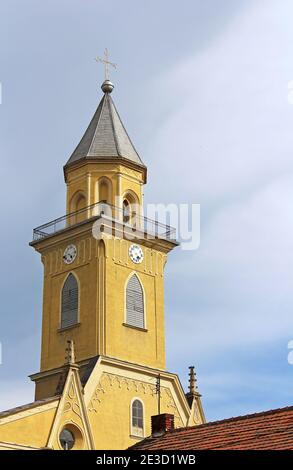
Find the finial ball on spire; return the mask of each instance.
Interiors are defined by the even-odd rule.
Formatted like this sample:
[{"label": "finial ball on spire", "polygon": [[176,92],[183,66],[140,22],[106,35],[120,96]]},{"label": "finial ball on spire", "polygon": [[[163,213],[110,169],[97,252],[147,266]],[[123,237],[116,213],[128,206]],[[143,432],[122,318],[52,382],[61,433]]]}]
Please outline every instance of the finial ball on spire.
[{"label": "finial ball on spire", "polygon": [[102,84],[101,88],[104,93],[111,93],[113,91],[114,87],[113,83],[109,80],[105,80]]}]

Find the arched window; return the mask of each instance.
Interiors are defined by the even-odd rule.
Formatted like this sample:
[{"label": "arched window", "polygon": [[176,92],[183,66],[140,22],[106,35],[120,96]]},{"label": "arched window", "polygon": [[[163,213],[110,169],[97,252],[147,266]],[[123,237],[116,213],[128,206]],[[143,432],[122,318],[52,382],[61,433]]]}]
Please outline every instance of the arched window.
[{"label": "arched window", "polygon": [[131,434],[135,436],[142,437],[143,437],[144,433],[144,424],[143,409],[143,405],[141,401],[137,399],[136,399],[132,402],[131,409]]},{"label": "arched window", "polygon": [[74,275],[70,273],[67,278],[64,284],[62,291],[61,314],[61,328],[65,328],[74,325],[78,322],[78,284],[76,279]]},{"label": "arched window", "polygon": [[129,190],[124,194],[123,199],[122,205],[123,217],[123,221],[124,223],[128,223],[134,226],[135,224],[135,227],[138,223],[139,216],[141,212],[141,205],[140,207],[138,196],[132,191]]},{"label": "arched window", "polygon": [[86,219],[87,215],[87,211],[85,210],[86,206],[86,199],[84,194],[80,191],[79,191],[74,194],[74,195],[71,200],[70,205],[70,213],[71,211],[72,215],[70,218],[70,223],[73,224],[81,222]]},{"label": "arched window", "polygon": [[106,177],[103,177],[98,180],[98,195],[97,200],[100,202],[104,202],[108,204],[112,204],[112,185],[111,180]]},{"label": "arched window", "polygon": [[123,221],[124,223],[128,223],[130,219],[131,212],[131,208],[129,203],[127,199],[124,199],[123,202]]},{"label": "arched window", "polygon": [[143,290],[140,282],[136,274],[133,274],[129,280],[127,284],[126,291],[126,324],[140,328],[145,328],[144,315],[144,299]]}]

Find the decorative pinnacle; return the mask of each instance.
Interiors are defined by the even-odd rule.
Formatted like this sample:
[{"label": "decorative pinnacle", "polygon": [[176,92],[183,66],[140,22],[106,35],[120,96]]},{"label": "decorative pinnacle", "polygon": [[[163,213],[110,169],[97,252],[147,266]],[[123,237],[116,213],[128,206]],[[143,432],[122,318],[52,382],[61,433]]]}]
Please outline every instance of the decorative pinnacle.
[{"label": "decorative pinnacle", "polygon": [[65,363],[70,365],[75,364],[75,356],[74,345],[74,341],[72,340],[68,340],[67,343],[67,344],[65,361],[66,361]]},{"label": "decorative pinnacle", "polygon": [[190,394],[194,394],[197,393],[197,382],[196,375],[194,371],[194,366],[189,366],[189,371],[190,369],[189,376],[189,392]]}]

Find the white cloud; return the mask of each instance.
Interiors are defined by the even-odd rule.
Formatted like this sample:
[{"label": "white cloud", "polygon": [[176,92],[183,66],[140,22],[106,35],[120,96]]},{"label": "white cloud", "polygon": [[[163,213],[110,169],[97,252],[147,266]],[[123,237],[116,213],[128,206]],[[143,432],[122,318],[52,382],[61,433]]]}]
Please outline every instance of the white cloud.
[{"label": "white cloud", "polygon": [[[183,257],[181,252],[177,257],[176,262],[171,263],[169,274],[179,281],[178,290],[183,302],[180,312],[176,308],[170,307],[169,315],[171,343],[176,345],[174,356],[180,351],[182,355],[189,356],[193,350],[210,355],[217,351],[245,346],[258,345],[262,342],[276,341],[293,335],[293,317],[292,313],[293,299],[292,279],[293,275],[293,222],[291,202],[293,198],[293,177],[289,176],[260,189],[243,200],[225,206],[216,212],[207,225],[202,236],[202,245],[198,251]],[[171,341],[179,336],[183,341]],[[284,342],[284,354],[286,350],[286,342]]]},{"label": "white cloud", "polygon": [[[241,191],[245,191],[293,168],[291,153],[293,146],[293,106],[289,105],[287,97],[287,84],[293,77],[293,66],[290,58],[293,36],[288,11],[292,11],[292,6],[287,0],[282,5],[272,2],[254,2],[242,16],[237,16],[223,34],[205,50],[176,65],[157,81],[158,102],[170,112],[158,129],[154,141],[149,145],[155,168],[159,166],[169,184],[169,190],[173,198],[175,187],[177,199],[185,200],[192,197],[197,202],[217,203],[219,198],[234,197]],[[165,187],[156,188],[156,182],[151,187],[151,192],[160,195]],[[173,99],[170,106],[170,95]]]},{"label": "white cloud", "polygon": [[[200,361],[202,377],[205,383],[205,369],[217,369],[213,384],[204,384],[205,400],[209,414],[223,417],[278,406],[275,396],[275,388],[290,388],[288,375],[281,379],[278,370],[287,363],[287,343],[293,336],[293,124],[293,106],[289,104],[287,84],[293,77],[293,63],[290,56],[293,42],[293,32],[290,21],[293,6],[288,2],[270,2],[254,2],[246,13],[236,18],[217,41],[210,44],[209,48],[179,64],[162,77],[157,88],[162,96],[161,106],[170,112],[159,127],[149,150],[153,164],[152,174],[163,175],[168,185],[158,185],[158,180],[149,183],[152,200],[159,199],[175,202],[195,202],[201,204],[202,220],[201,245],[197,252],[171,254],[167,272],[166,312],[168,364],[180,365],[191,360]],[[237,358],[247,350],[247,364],[237,364]],[[261,368],[271,363],[270,380]],[[226,362],[232,362],[230,378],[225,375]],[[278,392],[280,403],[290,402],[290,398]],[[248,352],[255,351],[256,365]],[[266,358],[261,355],[264,348],[269,352]],[[173,96],[172,104],[167,102],[166,96]],[[250,368],[251,376],[247,377],[245,366]],[[240,389],[246,389],[246,394],[242,395]],[[262,395],[267,398],[260,405]]]}]

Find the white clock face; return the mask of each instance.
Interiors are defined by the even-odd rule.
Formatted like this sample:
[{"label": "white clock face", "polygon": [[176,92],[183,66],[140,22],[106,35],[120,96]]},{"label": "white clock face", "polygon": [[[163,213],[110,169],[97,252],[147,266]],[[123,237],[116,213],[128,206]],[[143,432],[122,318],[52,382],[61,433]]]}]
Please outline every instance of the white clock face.
[{"label": "white clock face", "polygon": [[144,257],[143,252],[140,246],[134,244],[130,246],[129,251],[129,256],[132,261],[137,264],[141,263],[142,262]]},{"label": "white clock face", "polygon": [[75,245],[70,245],[66,247],[66,248],[63,255],[63,260],[66,264],[70,264],[71,263],[75,260],[77,253],[77,249]]}]

